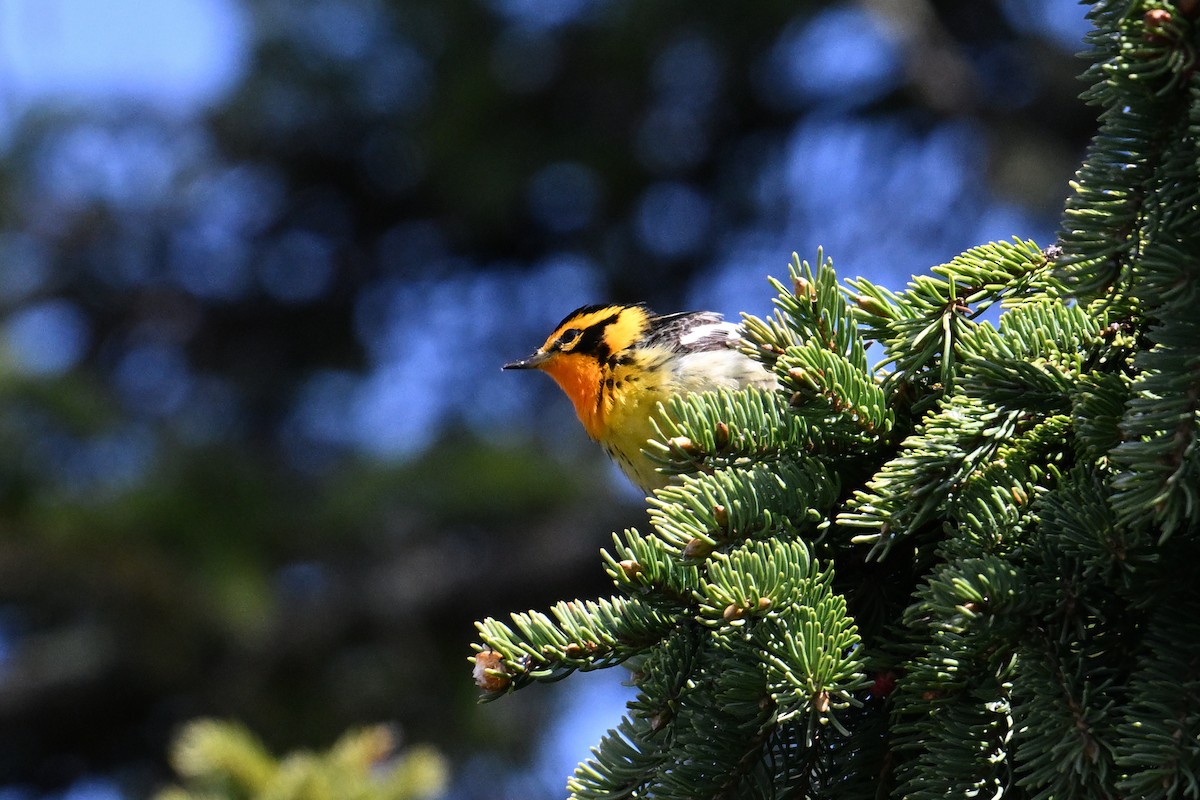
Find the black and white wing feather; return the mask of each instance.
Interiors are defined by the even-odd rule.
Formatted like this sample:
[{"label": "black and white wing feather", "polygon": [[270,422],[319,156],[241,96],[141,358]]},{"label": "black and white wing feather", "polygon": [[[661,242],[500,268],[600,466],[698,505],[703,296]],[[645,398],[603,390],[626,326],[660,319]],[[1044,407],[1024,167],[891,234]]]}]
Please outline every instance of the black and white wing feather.
[{"label": "black and white wing feather", "polygon": [[742,340],[741,325],[726,320],[717,312],[684,312],[656,317],[647,341],[648,345],[666,349],[676,354],[673,360],[676,390],[693,392],[724,388],[736,389],[751,386],[773,388],[777,385],[774,376],[759,363],[737,349]]},{"label": "black and white wing feather", "polygon": [[741,341],[740,325],[725,320],[720,313],[703,311],[699,312],[682,312],[655,317],[647,338],[648,345],[665,347],[675,352],[697,352],[733,348]]}]

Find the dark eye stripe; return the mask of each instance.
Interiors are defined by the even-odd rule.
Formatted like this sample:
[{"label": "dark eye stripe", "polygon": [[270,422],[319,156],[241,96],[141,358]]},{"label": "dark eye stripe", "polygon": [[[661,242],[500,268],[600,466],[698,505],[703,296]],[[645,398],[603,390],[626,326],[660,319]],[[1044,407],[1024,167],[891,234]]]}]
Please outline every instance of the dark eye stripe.
[{"label": "dark eye stripe", "polygon": [[582,352],[592,354],[601,362],[606,361],[611,354],[611,350],[604,338],[604,330],[618,319],[619,314],[614,313],[583,330],[575,347],[573,348],[575,352]]}]

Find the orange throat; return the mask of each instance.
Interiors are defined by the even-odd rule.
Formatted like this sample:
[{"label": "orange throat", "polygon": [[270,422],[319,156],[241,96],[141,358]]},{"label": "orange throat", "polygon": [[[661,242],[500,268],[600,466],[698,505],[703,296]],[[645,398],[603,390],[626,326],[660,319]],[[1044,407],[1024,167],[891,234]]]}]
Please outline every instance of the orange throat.
[{"label": "orange throat", "polygon": [[558,354],[539,367],[554,379],[571,401],[583,426],[592,439],[599,440],[604,429],[607,412],[601,393],[603,378],[600,365],[594,358],[577,354]]}]

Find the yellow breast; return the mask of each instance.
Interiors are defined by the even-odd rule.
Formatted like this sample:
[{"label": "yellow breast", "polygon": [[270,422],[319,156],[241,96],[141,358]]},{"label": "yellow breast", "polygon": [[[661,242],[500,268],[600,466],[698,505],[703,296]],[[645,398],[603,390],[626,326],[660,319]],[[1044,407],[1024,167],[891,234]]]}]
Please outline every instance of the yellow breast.
[{"label": "yellow breast", "polygon": [[667,477],[657,471],[657,464],[649,459],[643,452],[649,439],[657,436],[653,421],[661,411],[661,404],[670,398],[674,390],[672,375],[668,368],[660,363],[652,368],[639,368],[635,364],[622,374],[613,377],[611,387],[606,385],[604,426],[595,437],[635,485],[648,493],[667,484]]}]

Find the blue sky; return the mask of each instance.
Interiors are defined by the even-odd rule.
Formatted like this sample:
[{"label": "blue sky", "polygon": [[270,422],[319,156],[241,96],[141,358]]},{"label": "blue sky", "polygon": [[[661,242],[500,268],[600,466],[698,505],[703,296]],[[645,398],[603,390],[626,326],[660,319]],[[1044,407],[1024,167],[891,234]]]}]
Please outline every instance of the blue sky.
[{"label": "blue sky", "polygon": [[11,113],[46,99],[83,103],[127,99],[187,113],[219,99],[237,81],[248,55],[248,30],[240,5],[234,0],[5,0],[0,5],[0,97]]}]

